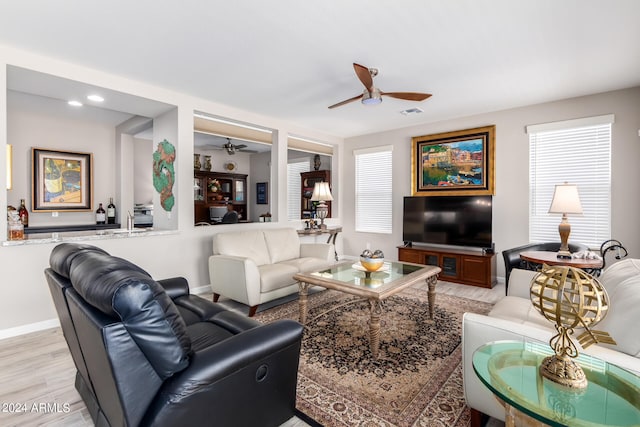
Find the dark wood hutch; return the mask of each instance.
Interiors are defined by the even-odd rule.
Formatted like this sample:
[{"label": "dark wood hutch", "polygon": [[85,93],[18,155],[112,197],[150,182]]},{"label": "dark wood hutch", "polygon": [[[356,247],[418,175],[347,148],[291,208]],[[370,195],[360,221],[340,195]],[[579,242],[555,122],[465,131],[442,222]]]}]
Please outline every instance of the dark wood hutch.
[{"label": "dark wood hutch", "polygon": [[[313,193],[315,182],[327,182],[331,188],[331,170],[315,170],[317,171],[301,172],[301,219],[315,218],[315,209],[317,202],[312,202],[311,199]],[[331,218],[331,201],[325,202],[328,207],[328,218]]]},{"label": "dark wood hutch", "polygon": [[[224,207],[229,203],[233,203],[234,209],[239,215],[240,221],[247,221],[248,216],[247,203],[247,175],[223,172],[205,171],[194,171],[194,219],[195,223],[211,223],[209,216],[209,207],[213,206]],[[213,180],[217,180],[220,185],[219,190],[215,192],[209,189],[209,185]]]}]

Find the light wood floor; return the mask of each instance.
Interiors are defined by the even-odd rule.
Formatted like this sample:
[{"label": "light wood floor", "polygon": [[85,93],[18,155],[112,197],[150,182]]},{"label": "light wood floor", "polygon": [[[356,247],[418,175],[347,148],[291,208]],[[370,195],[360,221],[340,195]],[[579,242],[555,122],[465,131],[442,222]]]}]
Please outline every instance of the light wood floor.
[{"label": "light wood floor", "polygon": [[[0,385],[0,426],[37,426],[84,427],[93,425],[91,418],[74,386],[75,368],[60,328],[54,328],[11,338],[0,340],[0,370],[2,378]],[[494,303],[504,295],[504,285],[497,285],[492,290],[443,282],[438,282],[437,292],[455,295],[485,302]],[[246,313],[247,307],[227,300],[221,302],[230,308]],[[286,427],[303,427],[308,425],[295,417],[282,425]],[[264,309],[281,302],[280,300],[269,305],[265,305]],[[211,294],[204,294],[203,297],[211,298]]]}]

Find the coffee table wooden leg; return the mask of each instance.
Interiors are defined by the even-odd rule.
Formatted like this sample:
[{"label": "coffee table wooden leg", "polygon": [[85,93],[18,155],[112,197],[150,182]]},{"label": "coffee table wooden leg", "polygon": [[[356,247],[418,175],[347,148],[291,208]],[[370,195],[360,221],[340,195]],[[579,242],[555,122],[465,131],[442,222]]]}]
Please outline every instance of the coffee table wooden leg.
[{"label": "coffee table wooden leg", "polygon": [[428,286],[428,300],[430,319],[433,319],[434,315],[434,311],[436,295],[435,291],[438,278],[436,274],[426,279]]},{"label": "coffee table wooden leg", "polygon": [[377,359],[378,357],[380,341],[380,321],[382,310],[382,304],[380,300],[373,299],[369,299],[371,317],[370,318],[370,349],[373,357]]},{"label": "coffee table wooden leg", "polygon": [[308,283],[298,282],[299,288],[299,322],[304,325],[306,322],[307,313],[308,297],[308,290],[310,286]]}]

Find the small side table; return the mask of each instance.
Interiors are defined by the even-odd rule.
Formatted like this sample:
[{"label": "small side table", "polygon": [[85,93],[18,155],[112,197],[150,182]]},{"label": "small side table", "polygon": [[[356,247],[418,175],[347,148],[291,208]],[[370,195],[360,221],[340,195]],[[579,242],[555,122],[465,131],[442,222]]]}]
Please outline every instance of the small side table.
[{"label": "small side table", "polygon": [[553,353],[548,344],[539,342],[526,342],[502,341],[487,344],[477,349],[472,360],[474,370],[479,378],[504,405],[506,413],[505,420],[506,427],[511,427],[517,425],[570,427],[619,426],[640,426],[640,377],[609,363],[588,355],[582,354],[576,359],[583,369],[588,379],[588,388],[579,391],[562,386],[542,377],[538,369],[543,359]]},{"label": "small side table", "polygon": [[566,266],[578,268],[585,270],[588,273],[595,276],[599,276],[600,272],[603,267],[603,259],[589,259],[571,258],[569,259],[557,258],[557,253],[548,251],[525,251],[520,253],[520,257],[524,262],[527,268],[531,270],[537,270],[544,264],[552,266]]},{"label": "small side table", "polygon": [[327,243],[332,243],[334,246],[334,252],[335,260],[338,261],[338,257],[335,242],[336,242],[337,234],[342,231],[342,227],[328,227],[324,229],[317,228],[311,229],[305,229],[297,230],[298,235],[302,236],[309,235],[329,234],[327,241]]}]

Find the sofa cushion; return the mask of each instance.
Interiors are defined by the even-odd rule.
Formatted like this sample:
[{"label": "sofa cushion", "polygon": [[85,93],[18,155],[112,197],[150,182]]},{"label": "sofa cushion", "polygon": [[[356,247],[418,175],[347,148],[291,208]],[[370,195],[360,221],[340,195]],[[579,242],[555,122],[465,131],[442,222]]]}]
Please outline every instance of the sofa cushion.
[{"label": "sofa cushion", "polygon": [[640,323],[640,284],[640,274],[636,274],[635,276],[627,278],[614,286],[612,291],[607,290],[610,302],[609,309],[604,319],[594,326],[593,329],[608,332],[618,345],[600,344],[636,357],[640,357],[640,333],[635,329]]},{"label": "sofa cushion", "polygon": [[309,272],[321,270],[328,268],[331,264],[331,262],[324,259],[309,257],[304,257],[281,262],[280,264],[283,264],[291,266],[295,268],[300,272]]},{"label": "sofa cushion", "polygon": [[233,336],[233,333],[219,326],[209,322],[197,322],[187,327],[187,332],[192,343],[193,351],[197,352],[207,347],[209,347]]},{"label": "sofa cushion", "polygon": [[530,299],[528,299],[512,296],[505,296],[494,305],[488,316],[512,321],[521,324],[528,324],[533,326],[542,327],[546,329],[554,329],[553,323],[547,319],[535,309]]},{"label": "sofa cushion", "polygon": [[228,232],[215,234],[213,237],[213,254],[216,255],[220,254],[223,255],[235,256],[252,259],[255,264],[259,266],[271,263],[270,258],[263,232],[261,231],[243,231],[239,232]]},{"label": "sofa cushion", "polygon": [[599,278],[600,283],[603,285],[609,294],[613,293],[617,286],[628,280],[637,280],[640,276],[640,259],[633,259],[629,258],[613,264],[606,268]]},{"label": "sofa cushion", "polygon": [[271,263],[276,263],[298,258],[300,257],[300,243],[298,233],[292,228],[283,228],[285,229],[264,230],[264,236],[270,257]]},{"label": "sofa cushion", "polygon": [[296,267],[280,263],[278,264],[266,264],[258,267],[260,274],[260,279],[261,293],[272,291],[295,283],[295,282],[292,276],[299,272]]}]

